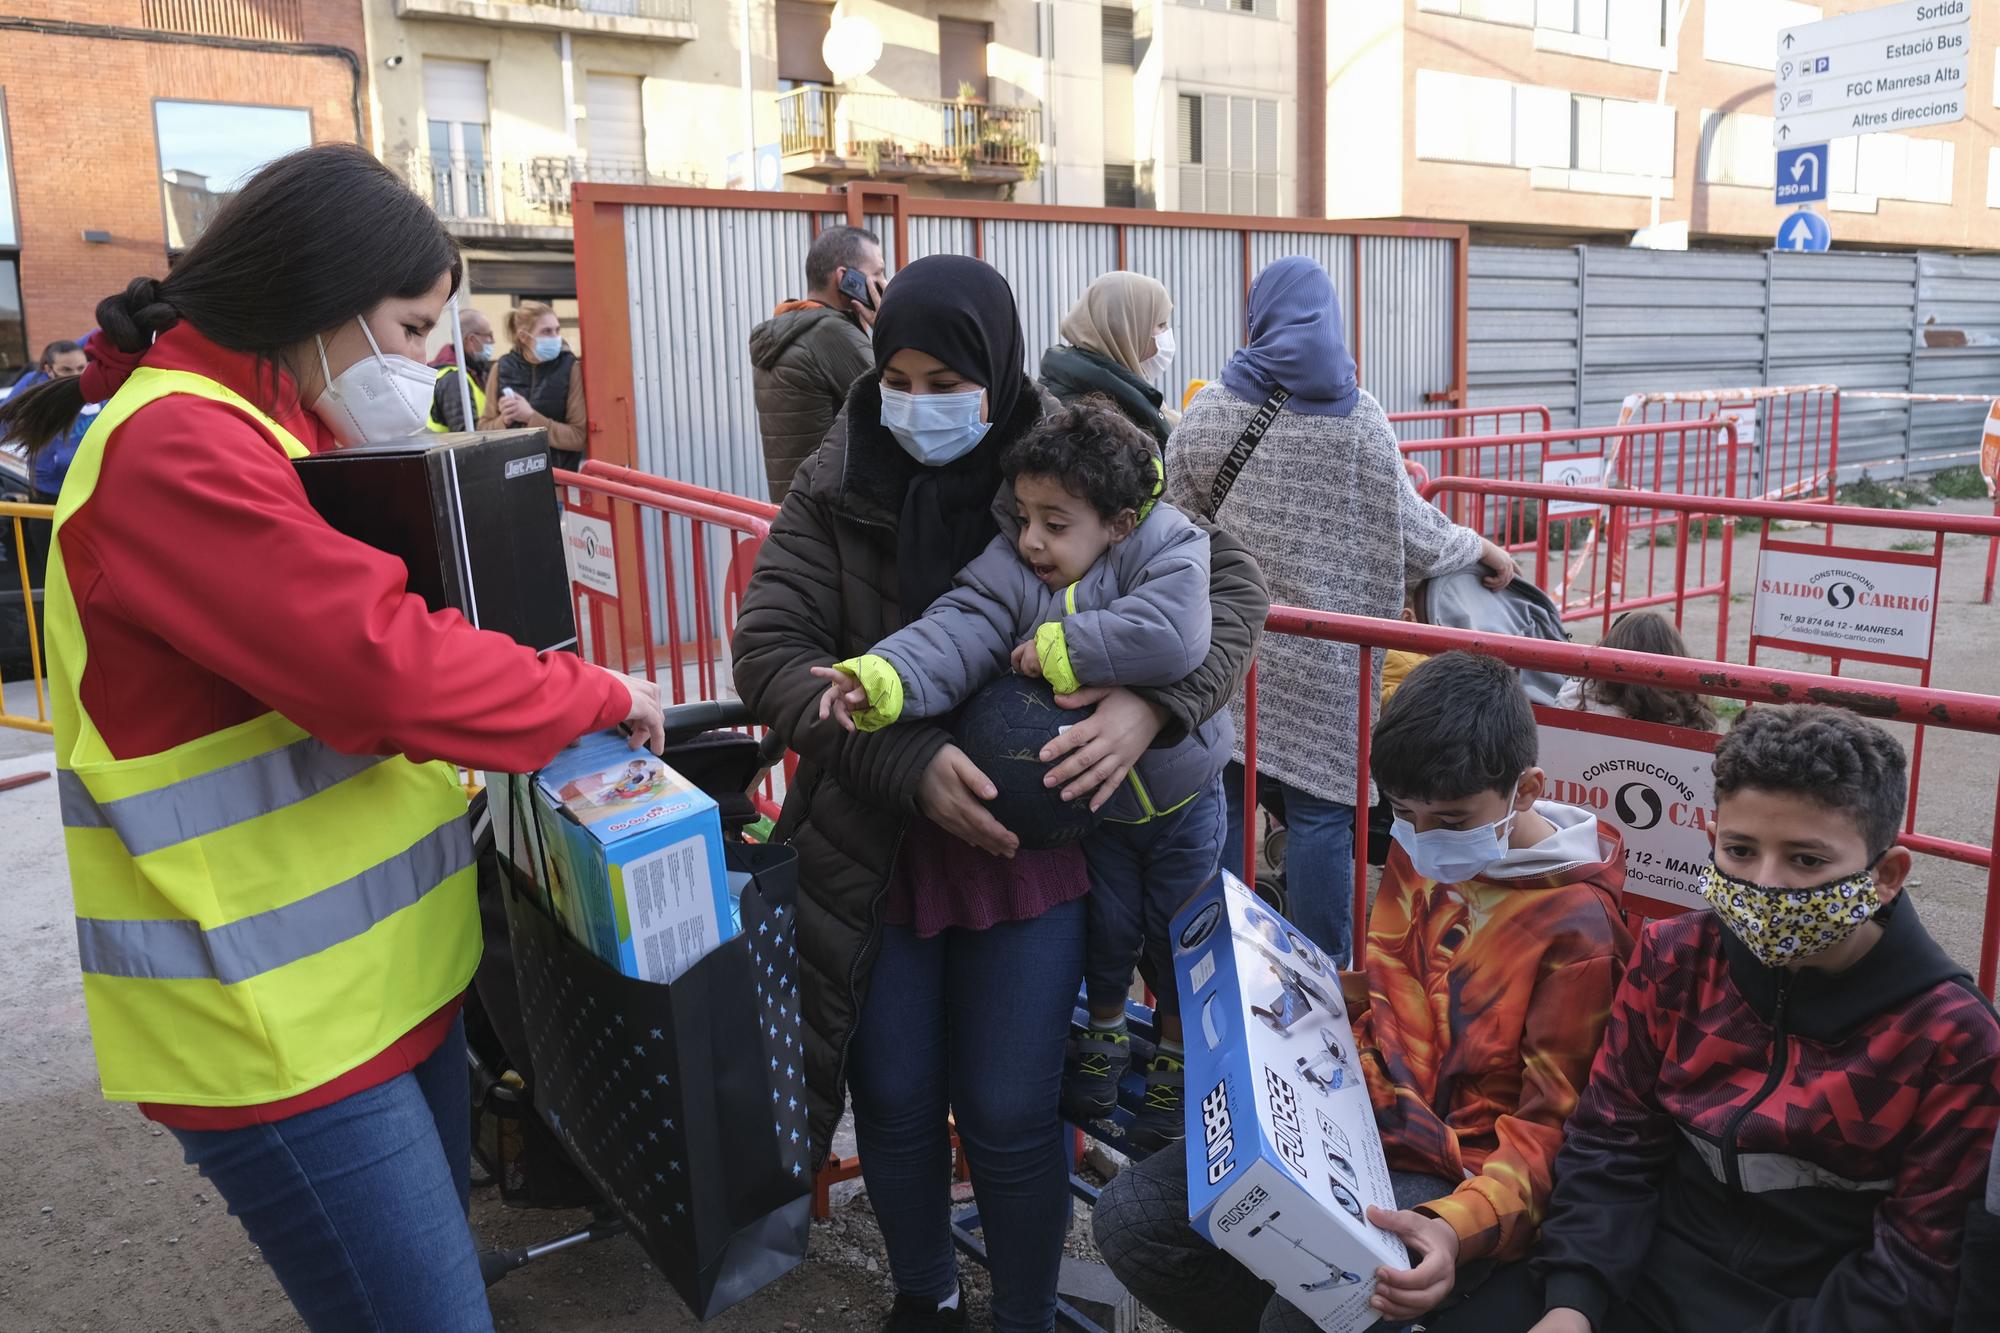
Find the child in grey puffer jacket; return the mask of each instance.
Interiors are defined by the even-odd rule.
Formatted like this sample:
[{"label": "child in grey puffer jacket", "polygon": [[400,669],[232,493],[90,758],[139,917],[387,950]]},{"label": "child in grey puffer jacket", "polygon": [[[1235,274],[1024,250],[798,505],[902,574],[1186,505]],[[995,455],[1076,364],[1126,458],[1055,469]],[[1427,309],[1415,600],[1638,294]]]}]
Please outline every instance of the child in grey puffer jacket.
[{"label": "child in grey puffer jacket", "polygon": [[[1092,686],[1175,684],[1198,666],[1209,648],[1209,543],[1205,532],[1157,497],[1161,473],[1151,440],[1117,412],[1086,402],[1051,415],[1002,457],[1009,486],[996,509],[1002,533],[958,575],[953,590],[865,656],[815,671],[830,680],[820,711],[852,729],[875,730],[901,719],[942,716],[1009,669],[1045,679],[1060,694]],[[1220,775],[1234,748],[1233,721],[1225,711],[1178,744],[1148,751],[1083,845],[1091,876],[1086,984],[1092,1026],[1065,1063],[1064,1114],[1079,1120],[1110,1114],[1131,1056],[1123,1006],[1136,962],[1156,989],[1161,1022],[1159,1051],[1147,1069],[1147,1103],[1128,1134],[1135,1147],[1151,1150],[1182,1139],[1182,1046],[1166,930],[1173,913],[1214,875],[1219,864],[1225,819]]]}]

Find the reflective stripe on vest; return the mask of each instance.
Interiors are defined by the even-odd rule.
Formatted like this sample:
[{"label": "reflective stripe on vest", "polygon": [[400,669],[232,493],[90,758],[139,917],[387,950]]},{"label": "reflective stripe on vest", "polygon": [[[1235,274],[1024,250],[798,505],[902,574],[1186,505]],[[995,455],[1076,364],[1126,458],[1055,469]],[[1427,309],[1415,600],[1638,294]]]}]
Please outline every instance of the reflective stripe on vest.
[{"label": "reflective stripe on vest", "polygon": [[80,447],[57,509],[45,594],[59,795],[76,905],[85,998],[105,1094],[112,1099],[195,1105],[247,1105],[282,1099],[321,1085],[377,1054],[465,989],[480,954],[470,836],[455,769],[395,757],[342,755],[273,711],[148,757],[113,756],[80,701],[87,649],[62,554],[64,528],[94,492],[110,434],[142,406],[173,393],[220,401],[266,430],[295,458],[307,451],[279,425],[228,388],[195,374],[140,368],[105,408]]},{"label": "reflective stripe on vest", "polygon": [[131,855],[138,857],[232,826],[309,797],[383,761],[381,756],[345,756],[311,737],[166,788],[99,804],[75,772],[58,773],[62,822],[68,828],[111,828]]},{"label": "reflective stripe on vest", "polygon": [[194,921],[78,919],[79,956],[86,974],[163,979],[210,979],[229,986],[256,977],[358,936],[421,899],[431,888],[472,865],[472,843],[463,819],[439,827],[412,848],[349,879],[285,906],[204,931]]}]

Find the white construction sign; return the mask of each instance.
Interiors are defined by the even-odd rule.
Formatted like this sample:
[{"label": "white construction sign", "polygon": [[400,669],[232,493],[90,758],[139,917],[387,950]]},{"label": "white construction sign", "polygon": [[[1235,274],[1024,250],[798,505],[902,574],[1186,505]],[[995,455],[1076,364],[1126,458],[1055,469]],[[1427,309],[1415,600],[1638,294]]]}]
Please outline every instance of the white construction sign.
[{"label": "white construction sign", "polygon": [[1771,542],[1760,553],[1752,622],[1752,636],[1804,651],[1836,656],[1866,654],[1921,666],[1930,661],[1939,569],[1932,558],[1822,546]]},{"label": "white construction sign", "polygon": [[1876,132],[1898,132],[1924,126],[1956,122],[1966,117],[1973,0],[1907,0],[1781,31],[1777,41],[1774,142],[1780,148]]},{"label": "white construction sign", "polygon": [[[1710,855],[1708,831],[1714,818],[1712,738],[1685,746],[1593,729],[1608,726],[1672,735],[1669,729],[1539,707],[1539,764],[1549,779],[1548,799],[1588,809],[1620,830],[1626,850],[1626,892],[1687,907],[1703,906],[1698,885]],[[1550,725],[1554,715],[1573,725]]]},{"label": "white construction sign", "polygon": [[[1601,453],[1584,455],[1544,455],[1541,468],[1541,484],[1571,487],[1601,488],[1604,484],[1606,460]],[[1550,518],[1596,514],[1598,507],[1595,503],[1581,501],[1555,500],[1547,503],[1546,512]]]},{"label": "white construction sign", "polygon": [[563,515],[566,548],[572,582],[610,598],[616,598],[619,592],[613,531],[608,520],[566,510]]}]

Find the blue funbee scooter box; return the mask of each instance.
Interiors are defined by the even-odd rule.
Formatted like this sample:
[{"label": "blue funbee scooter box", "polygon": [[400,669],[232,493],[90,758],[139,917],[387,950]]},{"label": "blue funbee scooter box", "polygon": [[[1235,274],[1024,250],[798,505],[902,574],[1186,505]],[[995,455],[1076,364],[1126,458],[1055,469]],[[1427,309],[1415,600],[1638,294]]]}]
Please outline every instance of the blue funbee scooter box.
[{"label": "blue funbee scooter box", "polygon": [[535,778],[533,807],[539,838],[531,849],[514,840],[517,861],[526,852],[532,874],[545,885],[553,912],[575,938],[625,975],[652,982],[669,983],[738,931],[723,861],[719,811],[713,799],[651,753],[632,750],[623,735],[614,731],[588,736],[564,751]]},{"label": "blue funbee scooter box", "polygon": [[1392,1186],[1333,965],[1298,931],[1226,872],[1184,908],[1171,924],[1187,1051],[1187,1139],[1190,1220],[1199,1232],[1273,1286],[1279,1295],[1330,1333],[1355,1333],[1376,1323],[1378,1315],[1369,1305],[1377,1267],[1408,1268],[1411,1261],[1401,1241],[1366,1222],[1367,1207],[1395,1208]]}]

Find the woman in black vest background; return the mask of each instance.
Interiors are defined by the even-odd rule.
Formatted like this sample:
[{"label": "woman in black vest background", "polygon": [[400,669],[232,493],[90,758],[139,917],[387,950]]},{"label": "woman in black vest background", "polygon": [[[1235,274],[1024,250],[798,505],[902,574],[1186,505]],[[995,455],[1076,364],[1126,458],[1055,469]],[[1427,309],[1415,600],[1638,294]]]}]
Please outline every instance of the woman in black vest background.
[{"label": "woman in black vest background", "polygon": [[529,426],[548,430],[551,460],[557,468],[576,469],[586,449],[586,411],[580,359],[563,343],[559,319],[551,307],[541,302],[525,302],[508,313],[507,325],[513,347],[495,363],[486,388],[486,413],[479,418],[479,429],[490,430]]}]

